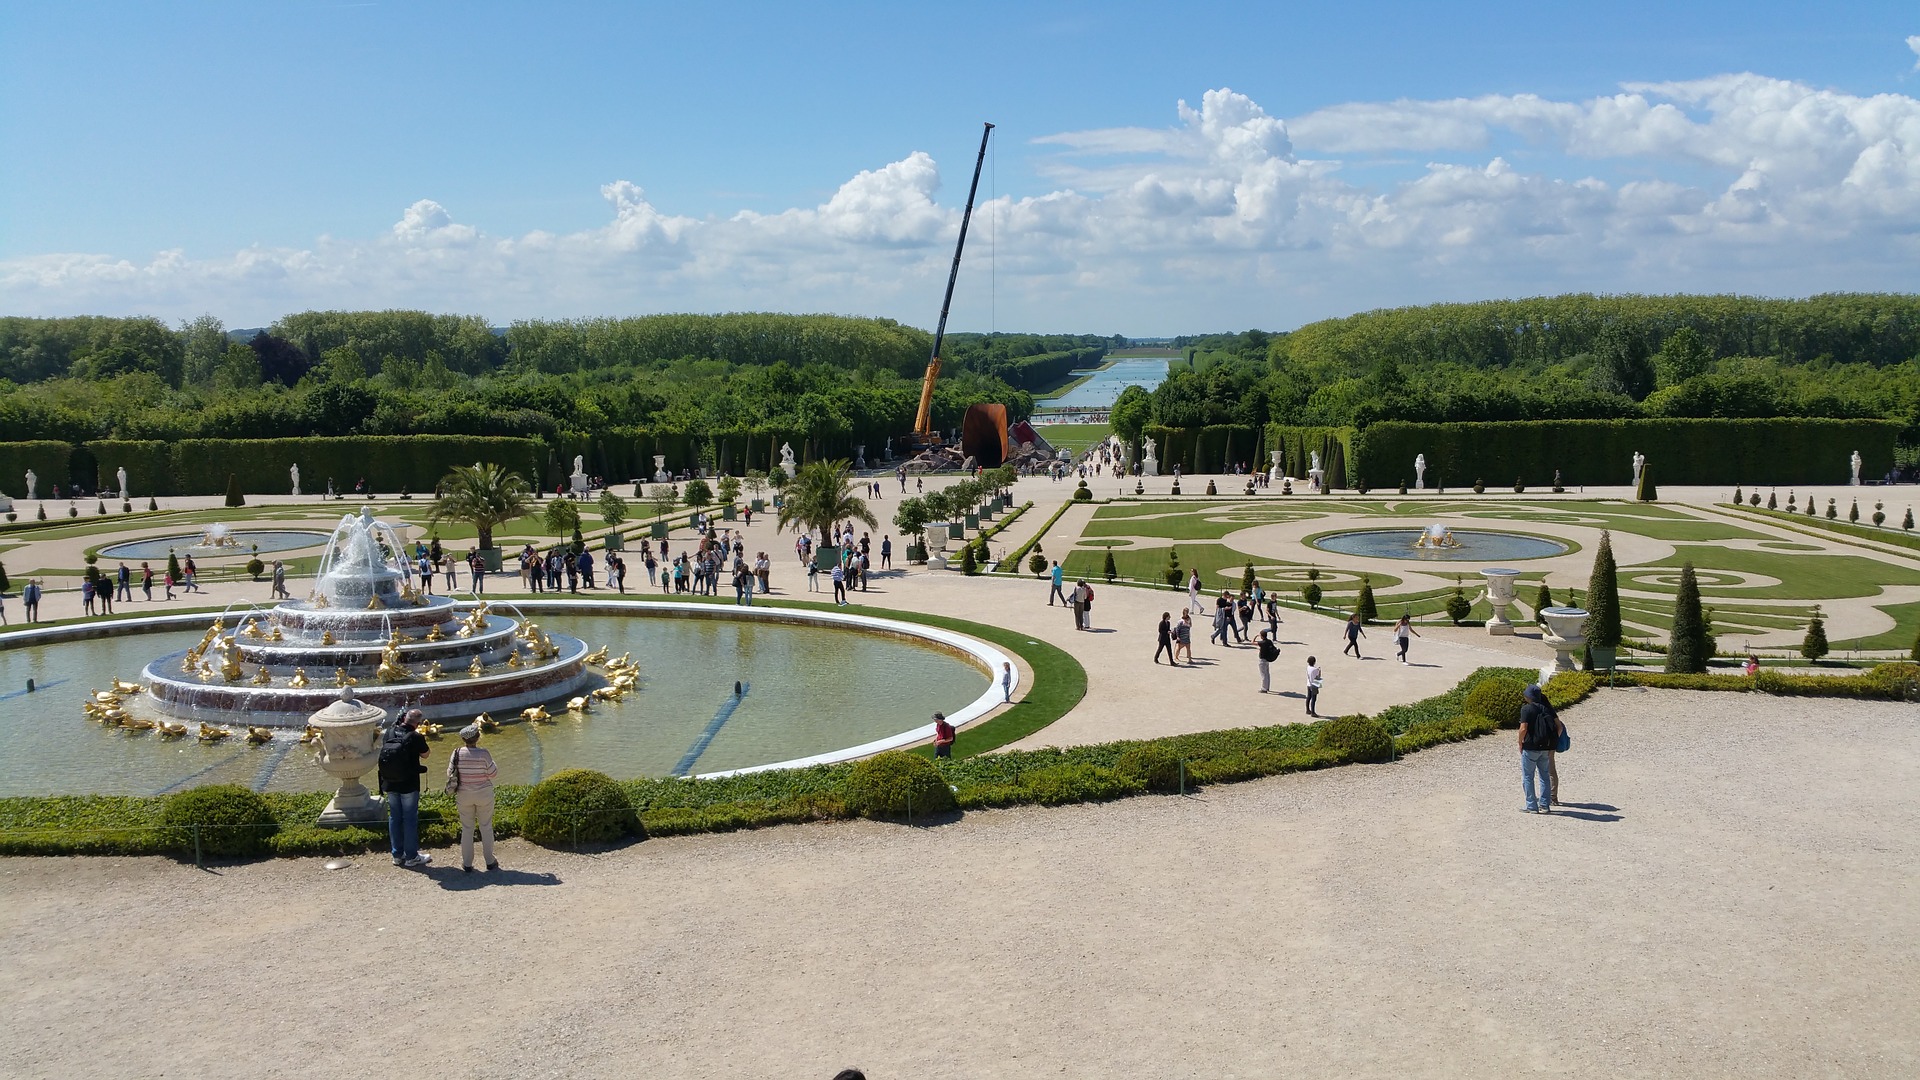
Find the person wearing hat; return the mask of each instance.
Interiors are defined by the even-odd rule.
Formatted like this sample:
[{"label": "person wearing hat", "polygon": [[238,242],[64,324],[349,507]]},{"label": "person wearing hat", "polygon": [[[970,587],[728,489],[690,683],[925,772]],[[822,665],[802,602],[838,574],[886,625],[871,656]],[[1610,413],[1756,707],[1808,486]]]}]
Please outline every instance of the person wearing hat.
[{"label": "person wearing hat", "polygon": [[936,758],[950,758],[957,731],[947,720],[942,712],[935,712],[933,716],[934,732],[934,745]]},{"label": "person wearing hat", "polygon": [[491,872],[500,869],[493,850],[494,781],[497,775],[497,767],[488,751],[479,747],[480,729],[474,722],[458,732],[464,744],[453,751],[448,764],[448,787],[454,794],[460,822],[460,838],[463,872],[473,873],[473,837],[476,830],[480,836],[485,867]]}]

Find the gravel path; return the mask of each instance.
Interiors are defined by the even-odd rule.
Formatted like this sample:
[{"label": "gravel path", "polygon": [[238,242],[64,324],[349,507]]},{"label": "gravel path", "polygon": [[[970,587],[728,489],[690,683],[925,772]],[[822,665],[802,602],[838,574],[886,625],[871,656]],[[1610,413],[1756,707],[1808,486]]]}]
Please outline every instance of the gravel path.
[{"label": "gravel path", "polygon": [[378,856],[333,873],[311,859],[198,871],[162,859],[0,860],[0,1073],[21,1076],[321,1076],[352,1070],[471,1076],[826,1077],[852,1063],[878,1078],[1337,1075],[1910,1077],[1920,1063],[1913,1004],[1920,981],[1913,916],[1920,907],[1920,729],[1913,706],[1606,690],[1567,716],[1576,744],[1563,766],[1564,817],[1523,816],[1510,734],[1425,752],[1396,765],[1357,767],[1103,806],[979,813],[934,829],[856,823],[659,841],[593,858],[506,844],[502,878],[394,871]]}]

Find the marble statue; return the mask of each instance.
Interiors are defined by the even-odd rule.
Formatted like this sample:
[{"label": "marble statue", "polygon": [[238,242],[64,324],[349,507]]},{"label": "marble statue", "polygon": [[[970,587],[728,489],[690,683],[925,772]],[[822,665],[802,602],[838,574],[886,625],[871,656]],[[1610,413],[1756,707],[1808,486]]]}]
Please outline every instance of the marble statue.
[{"label": "marble statue", "polygon": [[1646,459],[1644,455],[1636,450],[1633,455],[1632,461],[1633,483],[1636,488],[1639,486]]},{"label": "marble statue", "polygon": [[1159,476],[1159,465],[1157,457],[1157,447],[1156,440],[1148,438],[1143,466],[1144,476]]},{"label": "marble statue", "polygon": [[1311,489],[1316,493],[1324,491],[1324,470],[1321,464],[1320,454],[1316,451],[1311,451],[1311,463],[1308,473]]},{"label": "marble statue", "polygon": [[1426,461],[1423,453],[1415,455],[1414,468],[1416,476],[1416,490],[1425,490],[1424,475],[1426,467]]},{"label": "marble statue", "polygon": [[1861,486],[1862,458],[1860,453],[1856,450],[1851,455],[1850,461],[1851,469],[1851,486]]},{"label": "marble statue", "polygon": [[36,498],[37,476],[34,470],[30,468],[25,472],[26,498],[30,500]]},{"label": "marble statue", "polygon": [[291,494],[296,497],[301,496],[300,483],[300,471],[297,463],[290,466],[289,472],[291,483]]},{"label": "marble statue", "polygon": [[[123,466],[116,469],[116,477],[118,482],[119,496],[122,500],[127,500],[129,496],[126,470]],[[1855,474],[1857,483],[1858,470],[1857,465],[1858,456],[1856,452],[1856,465]]]},{"label": "marble statue", "polygon": [[573,465],[573,470],[570,476],[571,490],[577,495],[584,496],[588,490],[588,479],[584,471],[584,455],[576,455]]},{"label": "marble statue", "polygon": [[790,444],[783,443],[780,452],[781,456],[780,465],[781,470],[790,478],[794,477],[797,471],[793,453]]},{"label": "marble statue", "polygon": [[1309,470],[1310,474],[1317,472],[1322,471],[1321,460],[1318,451],[1310,451],[1311,461]]}]

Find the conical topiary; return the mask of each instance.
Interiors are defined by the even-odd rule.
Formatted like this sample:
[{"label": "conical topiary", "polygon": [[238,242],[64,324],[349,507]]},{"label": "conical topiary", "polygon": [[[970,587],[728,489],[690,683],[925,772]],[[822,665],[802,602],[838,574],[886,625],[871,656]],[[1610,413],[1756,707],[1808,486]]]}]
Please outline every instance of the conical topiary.
[{"label": "conical topiary", "polygon": [[1103,575],[1110,584],[1117,578],[1117,567],[1112,549],[1110,547],[1105,553],[1103,569]]},{"label": "conical topiary", "polygon": [[176,553],[170,550],[167,561],[167,572],[176,584],[182,580],[182,571],[180,562]]},{"label": "conical topiary", "polygon": [[1535,601],[1536,623],[1544,623],[1544,619],[1538,613],[1544,609],[1553,606],[1553,601],[1549,585],[1543,580],[1540,585],[1536,595]]},{"label": "conical topiary", "polygon": [[1241,583],[1242,592],[1250,596],[1256,584],[1256,572],[1250,559],[1245,565]]},{"label": "conical topiary", "polygon": [[968,543],[963,547],[961,567],[962,573],[969,576],[977,575],[979,571],[978,563],[976,557],[976,549],[974,544]]},{"label": "conical topiary", "polygon": [[1647,502],[1657,501],[1657,492],[1654,484],[1650,477],[1650,463],[1642,463],[1639,480],[1635,494],[1636,500]]},{"label": "conical topiary", "polygon": [[1177,587],[1182,584],[1182,570],[1178,556],[1177,547],[1169,547],[1167,562],[1163,570],[1163,579],[1167,585]]},{"label": "conical topiary", "polygon": [[1378,614],[1374,595],[1369,576],[1362,575],[1361,586],[1357,601],[1355,610],[1361,617],[1363,623],[1376,621]]},{"label": "conical topiary", "polygon": [[1772,510],[1777,510],[1777,496],[1776,492],[1770,490],[1767,499],[1767,509]]},{"label": "conical topiary", "polygon": [[1679,586],[1676,594],[1671,636],[1665,669],[1668,673],[1703,673],[1711,654],[1695,571],[1692,562],[1683,563]]},{"label": "conical topiary", "polygon": [[[1811,619],[1801,647],[1801,655],[1808,660],[1817,662],[1830,651],[1822,615],[1817,605],[1813,610]],[[1915,647],[1920,648],[1920,641]]]},{"label": "conical topiary", "polygon": [[1828,503],[1825,516],[1829,520],[1837,520],[1838,515],[1836,501],[1835,499],[1830,497]]},{"label": "conical topiary", "polygon": [[230,472],[228,480],[225,498],[225,506],[230,508],[241,507],[246,504],[236,475]]},{"label": "conical topiary", "polygon": [[1587,601],[1588,616],[1582,627],[1588,646],[1607,648],[1617,648],[1622,638],[1621,619],[1618,595],[1617,566],[1611,550],[1610,533],[1603,530],[1591,573]]},{"label": "conical topiary", "polygon": [[1740,506],[1745,504],[1745,499],[1743,490],[1741,486],[1737,485],[1732,498],[1732,503],[1736,506]]},{"label": "conical topiary", "polygon": [[1902,525],[1903,530],[1911,531],[1914,526],[1914,519],[1911,507],[1906,510],[1903,520]]},{"label": "conical topiary", "polygon": [[1859,508],[1857,499],[1852,500],[1848,516],[1848,520],[1852,523],[1857,523],[1860,517]]}]

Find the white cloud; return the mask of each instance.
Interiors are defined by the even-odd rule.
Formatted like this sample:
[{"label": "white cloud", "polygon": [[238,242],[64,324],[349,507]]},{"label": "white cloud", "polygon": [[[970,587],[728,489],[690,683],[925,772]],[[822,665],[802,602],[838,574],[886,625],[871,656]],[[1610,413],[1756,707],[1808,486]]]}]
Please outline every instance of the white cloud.
[{"label": "white cloud", "polygon": [[[983,260],[991,256],[1001,326],[1155,333],[1220,326],[1279,325],[1383,304],[1559,291],[1735,290],[1778,294],[1920,287],[1920,101],[1899,94],[1852,95],[1743,72],[1687,81],[1636,83],[1585,101],[1557,101],[1530,94],[1343,104],[1284,120],[1233,89],[1208,89],[1194,106],[1178,102],[1171,127],[1069,131],[1035,139],[1052,192],[993,200],[978,207],[955,321],[983,327],[987,302]],[[299,308],[405,304],[510,317],[757,308],[858,311],[930,324],[960,215],[931,156],[920,152],[855,174],[818,205],[695,219],[659,208],[629,179],[603,184],[610,217],[593,229],[494,236],[430,199],[415,201],[384,234],[196,260],[174,250],[141,260],[110,254],[48,254],[0,262],[0,310],[194,313],[212,308],[243,324]],[[1408,157],[1431,161],[1390,183],[1362,184],[1345,165]]]},{"label": "white cloud", "polygon": [[1910,35],[1905,39],[1906,43],[1910,50],[1916,54],[1916,61],[1913,70],[1920,71],[1920,35]]}]

